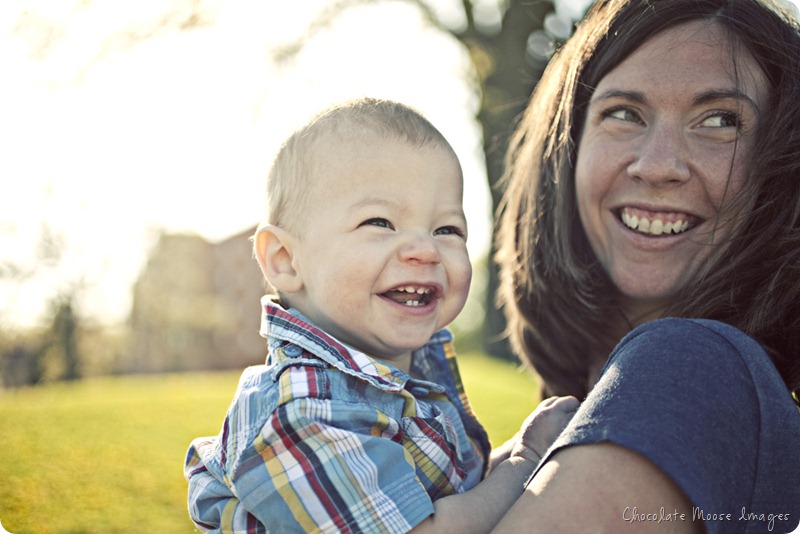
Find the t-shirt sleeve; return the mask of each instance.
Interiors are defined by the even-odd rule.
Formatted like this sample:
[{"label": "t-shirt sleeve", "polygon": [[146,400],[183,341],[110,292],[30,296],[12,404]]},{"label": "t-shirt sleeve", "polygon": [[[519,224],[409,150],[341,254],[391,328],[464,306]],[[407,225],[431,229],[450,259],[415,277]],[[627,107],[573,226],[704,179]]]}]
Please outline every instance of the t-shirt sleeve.
[{"label": "t-shirt sleeve", "polygon": [[[400,433],[392,420],[376,420],[376,411],[365,409],[359,414],[359,405],[337,406],[335,401],[301,397],[282,405],[269,417],[253,441],[235,460],[230,471],[232,488],[245,509],[271,530],[279,532],[306,532],[318,529],[324,532],[347,530],[362,532],[406,532],[434,512],[432,501],[416,476],[414,464],[399,441]],[[336,412],[347,413],[346,417],[338,417]]]},{"label": "t-shirt sleeve", "polygon": [[737,513],[752,497],[758,451],[760,421],[758,396],[745,358],[768,358],[758,344],[742,334],[734,341],[700,321],[682,320],[663,320],[639,328],[623,340],[611,356],[599,381],[582,405],[575,417],[550,450],[544,462],[562,447],[608,441],[642,454],[674,480],[697,509],[707,513]]}]

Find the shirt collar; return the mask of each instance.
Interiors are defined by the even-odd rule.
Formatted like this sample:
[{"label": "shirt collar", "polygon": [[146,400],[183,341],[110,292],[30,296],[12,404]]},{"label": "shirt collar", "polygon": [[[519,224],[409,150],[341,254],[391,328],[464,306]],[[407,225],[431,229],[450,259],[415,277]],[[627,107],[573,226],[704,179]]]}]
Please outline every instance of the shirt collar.
[{"label": "shirt collar", "polygon": [[[277,302],[274,296],[267,295],[261,298],[262,312],[260,335],[268,340],[270,351],[288,344],[296,345],[332,366],[350,375],[360,378],[389,391],[398,391],[404,388],[408,382],[424,386],[433,391],[440,392],[444,391],[444,387],[437,383],[412,378],[404,372],[389,364],[377,360],[355,349],[344,344],[312,324],[308,318],[294,308],[286,310]],[[434,334],[425,346],[413,352],[412,363],[419,358],[424,358],[437,355],[438,351],[426,349],[433,345],[440,345],[452,340],[452,335],[446,330],[440,330]]]}]

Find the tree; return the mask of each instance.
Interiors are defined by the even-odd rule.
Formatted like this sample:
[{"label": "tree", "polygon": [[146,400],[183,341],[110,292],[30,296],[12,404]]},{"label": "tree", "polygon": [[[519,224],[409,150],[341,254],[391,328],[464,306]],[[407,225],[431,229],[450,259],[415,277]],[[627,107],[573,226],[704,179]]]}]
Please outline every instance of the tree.
[{"label": "tree", "polygon": [[79,319],[74,310],[74,292],[63,295],[56,303],[49,334],[51,343],[57,350],[64,365],[62,379],[69,381],[81,378],[80,356],[77,338],[79,323]]},{"label": "tree", "polygon": [[[9,339],[3,339],[1,345],[10,344],[10,349],[0,346],[0,375],[5,386],[34,385],[47,378],[47,352],[55,353],[56,366],[62,369],[59,379],[74,380],[81,377],[80,356],[78,345],[78,333],[80,326],[80,317],[75,311],[75,302],[86,284],[80,280],[61,288],[57,294],[48,300],[50,324],[41,336],[37,329],[6,328],[4,333]],[[21,283],[58,272],[61,265],[64,236],[52,229],[50,225],[43,223],[36,245],[35,256],[27,261],[16,258],[0,257],[0,281]]]}]

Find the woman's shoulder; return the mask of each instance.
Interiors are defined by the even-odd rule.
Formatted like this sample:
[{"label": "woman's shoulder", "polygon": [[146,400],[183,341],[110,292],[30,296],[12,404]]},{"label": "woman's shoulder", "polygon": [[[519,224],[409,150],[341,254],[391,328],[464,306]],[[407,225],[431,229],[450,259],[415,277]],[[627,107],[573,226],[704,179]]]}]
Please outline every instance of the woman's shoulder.
[{"label": "woman's shoulder", "polygon": [[758,342],[735,328],[715,321],[688,319],[662,319],[642,326],[630,333],[615,349],[598,383],[587,399],[568,442],[575,444],[608,440],[643,454],[675,480],[697,507],[709,510],[715,507],[735,511],[746,508],[775,514],[785,512],[800,513],[800,488],[793,479],[800,470],[800,453],[794,445],[800,441],[800,415],[787,388],[770,359]]},{"label": "woman's shoulder", "polygon": [[677,389],[682,384],[726,384],[731,387],[752,389],[757,395],[780,395],[790,397],[788,390],[771,360],[762,346],[754,339],[735,327],[718,321],[703,319],[666,318],[647,323],[635,329],[618,344],[609,359],[605,372],[612,368],[620,372],[628,368],[634,369],[645,376],[670,380]]},{"label": "woman's shoulder", "polygon": [[[697,319],[667,318],[648,323],[635,329],[619,343],[610,357],[598,384],[604,384],[596,393],[600,395],[611,394],[643,399],[655,396],[675,406],[695,406],[691,413],[697,418],[734,417],[743,425],[769,432],[787,421],[800,434],[800,416],[789,391],[768,354],[756,340],[734,327],[717,321]],[[630,409],[648,411],[648,404],[641,404]],[[665,397],[655,392],[666,392]]]}]

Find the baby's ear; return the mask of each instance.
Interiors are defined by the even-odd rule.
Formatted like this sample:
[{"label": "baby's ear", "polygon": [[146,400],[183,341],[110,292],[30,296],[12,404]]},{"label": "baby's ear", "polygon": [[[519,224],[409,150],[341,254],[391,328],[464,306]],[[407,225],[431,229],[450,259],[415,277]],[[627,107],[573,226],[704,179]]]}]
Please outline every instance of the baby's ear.
[{"label": "baby's ear", "polygon": [[294,267],[293,248],[295,238],[285,230],[273,225],[263,225],[257,230],[254,241],[254,248],[257,260],[266,279],[270,285],[280,292],[292,293],[298,291],[302,288],[302,281],[299,273]]}]

